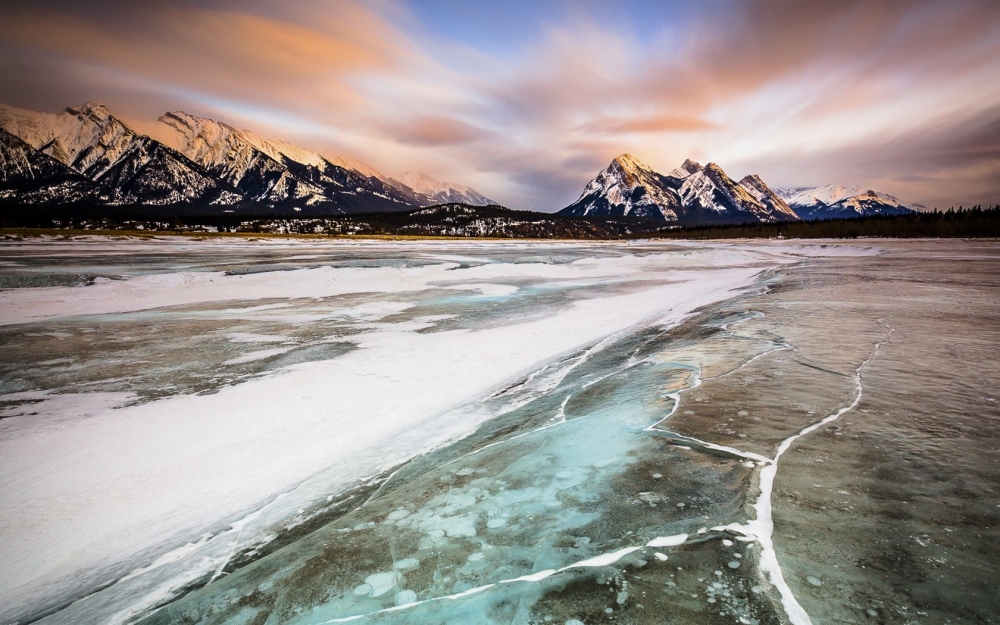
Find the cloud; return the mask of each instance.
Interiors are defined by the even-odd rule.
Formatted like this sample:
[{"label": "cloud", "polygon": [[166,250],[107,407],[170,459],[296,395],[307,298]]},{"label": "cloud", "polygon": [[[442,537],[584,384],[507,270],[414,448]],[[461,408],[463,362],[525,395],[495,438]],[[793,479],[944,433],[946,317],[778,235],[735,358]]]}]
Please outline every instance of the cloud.
[{"label": "cloud", "polygon": [[603,118],[591,121],[584,125],[584,129],[591,132],[604,133],[658,133],[689,132],[716,129],[717,125],[694,116],[666,115],[654,115],[656,116],[642,117]]},{"label": "cloud", "polygon": [[491,13],[485,24],[498,19],[521,20],[503,27],[532,33],[503,50],[478,46],[467,31],[461,41],[449,39],[447,30],[429,30],[404,0],[270,0],[104,1],[87,3],[43,0],[0,4],[0,101],[51,111],[89,99],[104,101],[124,117],[150,118],[174,108],[211,116],[283,139],[360,158],[391,174],[413,169],[466,184],[515,207],[554,210],[571,202],[589,179],[618,153],[629,152],[664,171],[688,158],[717,161],[734,175],[755,172],[778,186],[834,182],[872,186],[912,201],[968,203],[1000,201],[995,121],[1000,102],[1000,5],[994,1],[885,0],[829,2],[780,0],[718,1],[696,5],[671,1],[615,10],[623,19],[609,19],[592,4],[561,10],[527,4],[517,11]]},{"label": "cloud", "polygon": [[487,137],[488,133],[481,129],[456,119],[444,117],[423,116],[414,119],[405,124],[393,125],[389,130],[390,136],[406,143],[421,146],[444,146],[464,144]]}]

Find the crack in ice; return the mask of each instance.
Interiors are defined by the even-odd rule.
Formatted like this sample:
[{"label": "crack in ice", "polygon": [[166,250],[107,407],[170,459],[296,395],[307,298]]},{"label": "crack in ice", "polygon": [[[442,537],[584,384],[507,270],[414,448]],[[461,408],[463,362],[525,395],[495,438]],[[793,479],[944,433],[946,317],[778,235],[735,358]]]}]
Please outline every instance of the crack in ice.
[{"label": "crack in ice", "polygon": [[[876,342],[872,351],[855,371],[854,378],[856,393],[852,402],[819,421],[784,439],[778,448],[774,458],[760,471],[759,480],[760,495],[753,505],[756,514],[756,518],[744,524],[733,524],[712,528],[717,531],[728,530],[741,534],[747,538],[756,540],[761,547],[758,566],[761,571],[767,574],[770,582],[778,591],[781,596],[782,606],[792,625],[812,625],[812,621],[785,582],[773,543],[773,519],[772,500],[773,486],[780,458],[796,440],[836,420],[859,405],[863,395],[863,388],[861,375],[863,370],[881,348],[884,342]],[[890,342],[894,329],[879,318],[878,322],[889,330],[884,343]]]},{"label": "crack in ice", "polygon": [[655,538],[642,545],[627,547],[564,566],[558,569],[547,569],[533,573],[480,586],[457,593],[413,602],[404,605],[385,608],[367,613],[338,618],[324,621],[322,625],[354,621],[380,614],[410,609],[433,602],[458,599],[477,594],[501,585],[522,582],[536,583],[558,574],[577,569],[603,567],[615,564],[627,555],[646,548],[661,548],[681,546],[687,541],[689,534],[680,534]]}]

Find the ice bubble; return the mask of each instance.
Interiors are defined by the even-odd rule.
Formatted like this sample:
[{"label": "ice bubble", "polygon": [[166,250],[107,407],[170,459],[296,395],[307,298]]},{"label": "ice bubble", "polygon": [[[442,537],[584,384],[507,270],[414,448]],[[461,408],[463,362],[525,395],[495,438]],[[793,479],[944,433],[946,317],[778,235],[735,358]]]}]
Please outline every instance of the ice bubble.
[{"label": "ice bubble", "polygon": [[662,561],[666,561],[668,560],[668,556],[660,552],[654,552],[654,556],[659,560]]},{"label": "ice bubble", "polygon": [[397,573],[393,572],[381,572],[370,575],[365,578],[365,583],[371,587],[370,596],[374,598],[384,595],[396,587],[397,579]]},{"label": "ice bubble", "polygon": [[721,577],[722,575],[722,571],[718,570],[714,572],[715,575]]},{"label": "ice bubble", "polygon": [[566,470],[564,470],[557,473],[556,477],[561,479],[565,479],[569,478],[573,476],[573,472]]},{"label": "ice bubble", "polygon": [[741,563],[738,561],[734,560],[727,563],[727,566],[732,569],[736,569],[740,568]]},{"label": "ice bubble", "polygon": [[447,519],[447,523],[446,532],[449,537],[472,537],[476,536],[476,531],[474,525],[474,518],[468,517],[455,517]]},{"label": "ice bubble", "polygon": [[402,590],[395,595],[394,602],[396,606],[402,606],[414,603],[416,602],[417,598],[415,591],[411,590]]},{"label": "ice bubble", "polygon": [[410,512],[404,509],[398,509],[391,512],[387,517],[388,520],[396,521],[402,519],[410,515]]},{"label": "ice bubble", "polygon": [[416,569],[419,565],[419,560],[415,558],[405,558],[398,561],[394,564],[394,568],[401,571],[405,570]]},{"label": "ice bubble", "polygon": [[760,586],[756,585],[752,587],[751,588],[751,592],[755,593],[753,594],[758,594],[762,592],[763,590],[764,589]]},{"label": "ice bubble", "polygon": [[629,595],[628,591],[620,591],[616,597],[616,603],[621,606],[625,605],[628,599]]},{"label": "ice bubble", "polygon": [[734,543],[731,540],[725,539],[723,541],[722,539],[722,544],[726,547],[732,547]]},{"label": "ice bubble", "polygon": [[741,410],[737,413],[739,417],[740,416],[748,416],[749,414],[749,412],[745,410]]},{"label": "ice bubble", "polygon": [[460,470],[456,472],[457,475],[462,476],[467,476],[472,474],[476,471],[475,470],[474,468],[468,468],[468,467]]},{"label": "ice bubble", "polygon": [[566,620],[565,625],[583,625],[585,624],[581,621],[576,619],[571,619],[567,621]]},{"label": "ice bubble", "polygon": [[654,479],[658,479],[662,478],[662,474],[658,473],[653,473],[652,476]]},{"label": "ice bubble", "polygon": [[503,518],[495,518],[487,521],[486,526],[490,529],[496,529],[506,525],[507,521]]},{"label": "ice bubble", "polygon": [[715,603],[716,601],[717,600],[713,597],[710,597],[707,599],[708,603]]},{"label": "ice bubble", "polygon": [[822,584],[821,580],[813,576],[807,576],[806,579],[808,582],[814,586],[821,586]]},{"label": "ice bubble", "polygon": [[367,584],[368,583],[364,583],[354,588],[354,594],[361,596],[366,596],[370,593],[372,589],[371,585]]},{"label": "ice bubble", "polygon": [[605,608],[605,613],[610,614],[611,614],[615,611],[612,608],[608,607],[609,608]]},{"label": "ice bubble", "polygon": [[479,561],[483,559],[484,558],[484,554],[480,552],[476,552],[468,556],[468,561],[473,562]]},{"label": "ice bubble", "polygon": [[677,507],[682,508],[686,506],[687,505],[683,502],[676,503]]},{"label": "ice bubble", "polygon": [[866,610],[866,613],[870,616],[877,616],[878,614],[876,610],[870,608]]}]

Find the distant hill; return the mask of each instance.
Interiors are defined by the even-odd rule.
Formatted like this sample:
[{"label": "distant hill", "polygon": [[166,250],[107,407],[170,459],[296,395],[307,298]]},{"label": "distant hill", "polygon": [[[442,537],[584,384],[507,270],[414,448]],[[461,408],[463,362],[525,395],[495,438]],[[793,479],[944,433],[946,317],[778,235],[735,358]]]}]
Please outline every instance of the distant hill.
[{"label": "distant hill", "polygon": [[859,187],[848,188],[843,186],[829,184],[818,187],[783,188],[775,190],[802,219],[831,219],[886,215],[906,214],[925,207],[919,206],[907,207],[902,205],[896,197],[871,190],[864,190]]}]

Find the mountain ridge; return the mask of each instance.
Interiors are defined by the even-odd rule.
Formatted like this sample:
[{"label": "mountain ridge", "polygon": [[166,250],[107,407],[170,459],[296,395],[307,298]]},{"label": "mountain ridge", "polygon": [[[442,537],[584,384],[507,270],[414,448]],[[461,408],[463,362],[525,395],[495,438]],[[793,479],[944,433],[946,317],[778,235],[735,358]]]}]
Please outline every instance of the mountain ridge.
[{"label": "mountain ridge", "polygon": [[[398,180],[385,176],[354,159],[327,156],[218,121],[178,111],[169,111],[154,122],[128,122],[113,115],[103,103],[89,102],[53,114],[0,104],[0,129],[24,143],[8,150],[30,160],[24,151],[33,150],[58,162],[97,185],[84,191],[80,185],[61,188],[53,181],[45,193],[18,193],[6,176],[0,177],[4,199],[25,204],[68,205],[78,204],[159,206],[171,204],[198,204],[204,211],[333,214],[387,210],[402,210],[453,201],[487,205],[496,203],[469,187],[439,182],[425,175],[417,175],[433,193],[419,191]],[[16,160],[12,157],[0,163],[5,168]],[[63,171],[51,175],[65,177]]]},{"label": "mountain ridge", "polygon": [[[750,174],[735,182],[717,163],[701,164],[688,159],[680,166],[665,174],[659,173],[626,152],[612,160],[611,164],[587,184],[577,201],[556,213],[568,216],[636,216],[658,219],[681,226],[748,223],[765,223],[888,214],[904,214],[911,211],[892,196],[871,191],[849,195],[842,189],[811,188],[771,189],[758,174]],[[820,198],[809,199],[812,190],[831,202],[823,202]]]},{"label": "mountain ridge", "polygon": [[860,187],[847,187],[840,185],[828,184],[815,187],[780,188],[775,191],[804,219],[830,219],[880,215],[906,214],[925,207],[917,205],[911,207],[903,206],[899,199],[891,195],[870,190],[865,190]]}]

